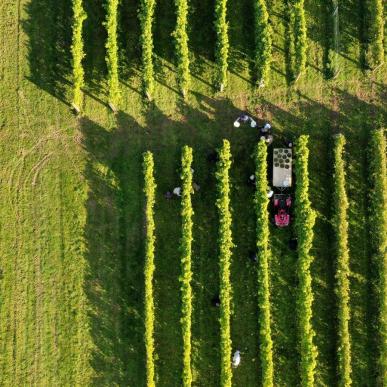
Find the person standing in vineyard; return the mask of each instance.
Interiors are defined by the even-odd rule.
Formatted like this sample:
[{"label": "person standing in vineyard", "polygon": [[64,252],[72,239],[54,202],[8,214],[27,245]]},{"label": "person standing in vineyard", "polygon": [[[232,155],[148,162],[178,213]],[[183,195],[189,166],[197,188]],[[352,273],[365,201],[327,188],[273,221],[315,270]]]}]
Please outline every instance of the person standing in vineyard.
[{"label": "person standing in vineyard", "polygon": [[240,127],[240,124],[243,123],[248,123],[250,120],[250,126],[254,129],[257,125],[256,121],[250,116],[248,114],[244,113],[238,117],[234,122],[234,127]]},{"label": "person standing in vineyard", "polygon": [[232,366],[235,368],[236,368],[240,365],[241,359],[241,354],[240,350],[236,350],[233,356],[232,362]]},{"label": "person standing in vineyard", "polygon": [[179,197],[181,197],[181,193],[182,191],[181,187],[175,187],[173,190],[173,194]]},{"label": "person standing in vineyard", "polygon": [[265,123],[262,127],[259,127],[259,131],[260,139],[264,140],[267,144],[268,145],[269,145],[273,142],[274,138],[272,134],[272,128],[270,124],[269,123]]}]

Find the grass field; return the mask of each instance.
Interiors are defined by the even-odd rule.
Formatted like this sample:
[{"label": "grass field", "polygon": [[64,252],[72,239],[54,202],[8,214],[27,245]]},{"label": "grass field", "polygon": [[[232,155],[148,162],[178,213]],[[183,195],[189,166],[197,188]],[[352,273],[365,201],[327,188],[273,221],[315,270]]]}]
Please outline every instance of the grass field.
[{"label": "grass field", "polygon": [[[342,132],[347,138],[346,154],[350,260],[352,376],[354,386],[376,386],[377,353],[373,322],[375,312],[369,234],[366,146],[370,129],[386,126],[386,66],[372,73],[361,71],[364,54],[364,1],[346,0],[340,4],[340,39],[339,74],[334,80],[326,80],[325,0],[306,0],[309,45],[307,71],[294,86],[289,84],[285,1],[268,0],[274,48],[270,86],[257,90],[252,86],[253,8],[252,0],[229,0],[230,53],[229,86],[222,95],[215,90],[213,0],[192,0],[189,6],[192,91],[184,103],[177,90],[173,40],[174,1],[158,0],[156,9],[155,44],[156,89],[153,102],[146,102],[141,94],[141,73],[137,1],[121,0],[119,31],[122,102],[116,115],[107,106],[104,15],[103,1],[85,0],[85,67],[87,83],[83,116],[74,116],[70,111],[71,91],[71,0],[1,0],[0,7],[1,56],[0,65],[0,386],[124,385],[145,386],[144,310],[144,208],[142,154],[147,149],[154,153],[157,190],[155,211],[156,241],[154,286],[156,313],[155,337],[157,386],[180,386],[183,354],[180,321],[180,201],[165,201],[163,194],[178,184],[182,145],[193,147],[195,179],[202,189],[192,197],[194,209],[192,351],[193,385],[206,387],[217,386],[220,379],[219,310],[211,306],[211,299],[219,290],[215,167],[207,162],[207,155],[220,145],[223,138],[230,139],[233,158],[231,171],[234,244],[231,272],[233,303],[231,330],[233,347],[242,350],[242,363],[233,373],[234,386],[254,386],[260,383],[257,283],[256,268],[247,258],[255,243],[254,191],[245,182],[255,169],[253,155],[258,133],[250,127],[233,128],[232,122],[245,109],[262,121],[270,121],[276,132],[289,136],[310,134],[310,156],[311,202],[317,212],[312,271],[314,293],[313,320],[318,351],[316,386],[334,386],[337,380],[336,343],[337,333],[332,225],[332,134]],[[297,386],[299,382],[295,307],[297,254],[288,249],[287,243],[293,229],[282,230],[271,228],[271,283],[275,386]]]}]

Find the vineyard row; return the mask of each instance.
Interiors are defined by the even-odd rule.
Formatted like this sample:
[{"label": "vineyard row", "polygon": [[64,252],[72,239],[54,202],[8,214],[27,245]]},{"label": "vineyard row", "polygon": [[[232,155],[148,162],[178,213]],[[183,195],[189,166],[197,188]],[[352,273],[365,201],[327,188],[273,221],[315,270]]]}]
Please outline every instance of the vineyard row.
[{"label": "vineyard row", "polygon": [[[311,250],[313,246],[315,214],[309,196],[309,176],[308,165],[309,157],[308,136],[301,135],[295,143],[295,170],[296,178],[295,201],[295,229],[298,242],[297,250],[298,258],[295,270],[298,278],[296,305],[300,386],[313,386],[315,382],[315,372],[318,359],[318,347],[314,341],[315,333],[313,325],[313,280]],[[336,258],[335,273],[336,283],[335,290],[337,302],[337,368],[340,385],[350,386],[352,382],[351,376],[350,299],[350,254],[348,246],[349,227],[347,218],[348,202],[346,191],[345,152],[345,137],[341,135],[335,137],[333,149],[333,178],[334,194],[332,228],[335,238],[334,249]],[[256,177],[256,187],[254,198],[256,221],[256,248],[258,261],[257,282],[259,350],[263,386],[275,386],[274,358],[275,338],[272,337],[271,289],[271,250],[269,217],[267,144],[260,140],[255,151]],[[232,161],[230,142],[224,139],[219,151],[215,176],[217,183],[218,236],[220,339],[220,378],[222,386],[232,386],[232,354],[231,323],[232,307],[231,261],[233,245],[230,172]],[[370,160],[370,175],[371,241],[373,249],[373,259],[377,268],[377,280],[374,285],[378,300],[378,316],[379,354],[378,373],[381,383],[385,382],[386,369],[385,352],[387,335],[386,312],[386,278],[387,274],[386,255],[387,238],[386,157],[386,144],[384,131],[373,131],[369,148]],[[181,168],[181,217],[182,221],[180,254],[181,262],[180,288],[181,292],[181,318],[183,351],[182,370],[182,384],[190,387],[192,383],[191,355],[192,315],[193,311],[192,264],[193,218],[194,214],[192,202],[193,186],[193,150],[186,145],[182,151]],[[155,203],[156,187],[154,176],[154,166],[152,154],[148,151],[144,156],[145,194],[146,201],[145,296],[145,342],[147,358],[147,386],[153,386],[155,382],[154,335],[155,312],[153,297],[153,275],[155,267],[155,228],[153,207]]]},{"label": "vineyard row", "polygon": [[[268,12],[266,0],[252,0],[254,7],[254,78],[258,86],[263,86],[269,83],[271,69],[272,47],[272,30],[270,22],[270,9]],[[291,0],[288,5],[288,48],[291,78],[296,81],[305,71],[307,60],[307,19],[305,15],[304,0]],[[108,72],[108,103],[115,112],[119,104],[120,98],[119,73],[119,47],[117,38],[118,22],[118,0],[106,0],[105,4],[106,14],[106,19],[104,23],[107,33],[106,48],[106,60]],[[153,32],[155,9],[156,4],[155,0],[141,0],[139,10],[139,17],[141,28],[140,40],[142,60],[142,82],[144,95],[149,99],[153,99],[155,82],[154,59],[154,42]],[[176,12],[176,23],[173,35],[175,43],[175,52],[178,81],[182,95],[186,97],[190,88],[190,59],[188,30],[189,26],[189,9],[187,0],[175,0]],[[73,34],[71,51],[72,55],[73,79],[73,99],[72,104],[75,110],[79,112],[82,107],[82,90],[84,86],[84,73],[82,61],[84,57],[83,30],[83,25],[86,15],[83,6],[82,0],[73,0],[73,17],[72,26]],[[215,54],[218,87],[221,92],[227,85],[229,57],[229,33],[227,8],[228,4],[227,0],[216,0],[214,10],[214,28],[216,33]],[[367,51],[367,66],[375,68],[382,64],[384,59],[384,28],[383,5],[382,0],[372,0],[368,6],[369,20]],[[339,49],[338,38],[338,4],[333,9],[332,20],[337,20],[332,29],[331,57],[338,54]]]}]

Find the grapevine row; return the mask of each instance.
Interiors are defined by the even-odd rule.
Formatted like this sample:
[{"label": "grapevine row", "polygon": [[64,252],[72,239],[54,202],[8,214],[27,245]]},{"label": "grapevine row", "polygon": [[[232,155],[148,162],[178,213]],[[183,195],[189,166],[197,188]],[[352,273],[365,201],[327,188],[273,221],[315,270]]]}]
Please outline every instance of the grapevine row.
[{"label": "grapevine row", "polygon": [[328,14],[327,32],[327,49],[324,54],[325,56],[324,60],[325,64],[325,72],[327,78],[334,78],[338,74],[339,68],[339,53],[340,49],[339,44],[339,5],[338,0],[329,0],[326,5]]},{"label": "grapevine row", "polygon": [[218,80],[220,91],[223,91],[227,84],[228,59],[229,51],[229,39],[228,34],[227,11],[227,0],[216,0],[215,5],[215,29],[217,37],[215,54],[216,62],[218,69]]},{"label": "grapevine row", "polygon": [[107,15],[106,17],[105,26],[107,31],[106,52],[106,60],[108,71],[108,98],[109,104],[113,110],[116,110],[119,100],[120,93],[119,90],[118,63],[118,47],[117,38],[118,6],[118,0],[108,0],[106,4]]},{"label": "grapevine row", "polygon": [[181,268],[182,272],[180,277],[182,302],[182,315],[181,320],[183,340],[183,386],[187,387],[191,386],[192,381],[191,362],[191,325],[192,303],[192,290],[191,285],[192,275],[191,264],[192,242],[193,238],[192,233],[193,222],[192,220],[193,212],[191,199],[192,187],[192,172],[191,167],[193,158],[192,149],[186,145],[183,149],[182,160],[182,171],[181,175],[182,183],[182,201],[181,205],[182,227],[181,254]]},{"label": "grapevine row", "polygon": [[73,0],[72,7],[73,5],[73,20],[72,43],[71,49],[72,55],[72,60],[73,80],[74,84],[73,95],[73,106],[76,111],[80,111],[82,103],[82,89],[84,85],[84,70],[82,65],[82,61],[84,57],[84,47],[82,35],[83,29],[83,24],[87,17],[85,12],[83,6],[82,0]]},{"label": "grapevine row", "polygon": [[345,143],[345,139],[343,135],[339,135],[335,138],[334,149],[334,190],[333,194],[334,200],[334,212],[333,223],[336,239],[336,293],[338,305],[338,346],[337,350],[339,386],[350,386],[352,382],[351,377],[351,352],[349,328],[350,312],[350,287],[349,278],[350,274],[348,242],[348,223],[347,219],[348,201],[345,186],[345,175],[343,155]]},{"label": "grapevine row", "polygon": [[231,154],[229,141],[223,139],[223,145],[219,152],[219,160],[217,164],[217,172],[216,172],[218,191],[218,198],[216,204],[218,209],[220,226],[219,227],[219,264],[220,286],[220,339],[221,361],[221,387],[231,387],[232,376],[231,363],[231,357],[232,347],[230,327],[231,307],[231,293],[230,270],[232,250],[233,245],[231,228],[232,222],[230,203],[230,191],[229,170],[231,166]]},{"label": "grapevine row", "polygon": [[255,68],[257,81],[260,86],[263,86],[268,83],[272,52],[272,44],[271,33],[269,23],[269,16],[267,11],[266,0],[255,0],[254,4],[255,14]]},{"label": "grapevine row", "polygon": [[369,150],[370,193],[370,238],[373,256],[373,262],[378,271],[378,275],[376,283],[376,292],[378,300],[378,328],[379,332],[378,336],[379,347],[379,364],[378,369],[379,381],[378,385],[387,385],[387,193],[386,142],[384,130],[377,130],[371,133],[371,140]]},{"label": "grapevine row", "polygon": [[367,63],[370,68],[374,68],[380,65],[384,62],[384,14],[384,7],[383,0],[370,0],[367,2],[368,6],[368,13],[369,15],[368,20],[368,42],[367,59]]},{"label": "grapevine row", "polygon": [[292,0],[289,2],[290,10],[289,20],[290,26],[290,32],[292,35],[292,41],[294,45],[294,59],[291,61],[294,65],[294,69],[292,69],[293,75],[296,81],[304,71],[306,67],[307,34],[306,21],[305,17],[304,4],[304,0]]},{"label": "grapevine row", "polygon": [[257,235],[258,265],[258,289],[259,321],[260,353],[262,371],[262,385],[266,387],[273,386],[273,344],[271,336],[271,321],[269,260],[270,260],[269,221],[268,204],[269,200],[267,196],[268,189],[267,170],[267,146],[264,140],[258,143],[256,158],[256,181],[257,183],[255,197],[255,202],[257,221],[257,227],[256,231]]},{"label": "grapevine row", "polygon": [[153,47],[154,49],[152,27],[153,23],[155,7],[155,0],[141,0],[140,12],[139,15],[141,26],[141,36],[140,41],[142,49],[143,82],[144,91],[148,99],[151,99],[154,91],[154,77],[153,54]]},{"label": "grapevine row", "polygon": [[299,350],[301,358],[300,364],[301,386],[306,387],[310,387],[314,385],[314,379],[316,364],[317,350],[313,342],[315,334],[312,325],[312,305],[313,301],[312,280],[310,269],[313,258],[310,254],[314,235],[313,230],[315,222],[315,213],[311,206],[309,198],[309,186],[308,163],[309,154],[308,143],[308,136],[303,135],[297,140],[296,147],[295,170],[297,183],[295,194],[295,225],[298,241],[298,255],[297,270],[298,282],[297,309],[299,336]]},{"label": "grapevine row", "polygon": [[181,91],[184,97],[185,98],[189,89],[190,81],[190,74],[189,67],[190,63],[189,58],[188,39],[187,28],[188,21],[187,20],[188,8],[188,4],[187,0],[174,0],[177,8],[177,17],[176,28],[174,32],[176,52],[177,58],[177,66],[178,78]]},{"label": "grapevine row", "polygon": [[143,167],[144,171],[145,187],[144,189],[146,202],[145,212],[146,222],[145,253],[145,265],[144,269],[145,285],[145,339],[147,387],[155,387],[154,346],[154,329],[155,315],[153,293],[153,278],[155,267],[154,261],[155,241],[154,205],[155,203],[155,192],[156,186],[154,178],[154,164],[152,152],[146,152],[144,155]]}]

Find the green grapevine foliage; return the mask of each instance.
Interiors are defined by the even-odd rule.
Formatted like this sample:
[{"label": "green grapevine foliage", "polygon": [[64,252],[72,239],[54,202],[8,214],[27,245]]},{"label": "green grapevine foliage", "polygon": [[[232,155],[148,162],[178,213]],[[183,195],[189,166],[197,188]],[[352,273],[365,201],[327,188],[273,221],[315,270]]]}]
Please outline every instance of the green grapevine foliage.
[{"label": "green grapevine foliage", "polygon": [[267,196],[268,189],[267,170],[267,145],[262,139],[258,144],[256,155],[256,183],[255,204],[257,220],[257,230],[258,270],[258,292],[259,314],[259,326],[260,346],[259,344],[262,372],[262,385],[266,387],[273,387],[273,344],[271,336],[271,316],[270,293],[270,274],[269,264],[271,252],[270,252],[269,229],[269,219],[268,206],[269,200]]},{"label": "green grapevine foliage", "polygon": [[174,32],[176,52],[177,56],[178,66],[178,77],[181,91],[185,98],[189,89],[190,81],[190,74],[189,67],[190,63],[189,58],[188,37],[187,30],[188,20],[187,22],[188,6],[188,0],[174,0],[177,8],[177,19],[176,28]]},{"label": "green grapevine foliage", "polygon": [[271,33],[269,23],[269,16],[267,11],[266,0],[255,0],[254,4],[255,8],[255,68],[258,85],[263,86],[268,83],[272,52],[272,44]]},{"label": "green grapevine foliage", "polygon": [[191,286],[192,274],[191,265],[192,243],[193,239],[192,232],[193,223],[192,219],[193,213],[191,198],[192,188],[192,172],[191,167],[193,158],[192,149],[186,145],[183,149],[182,160],[182,171],[181,175],[182,181],[182,201],[181,205],[182,225],[181,256],[181,264],[182,272],[180,277],[182,302],[182,315],[181,320],[183,339],[183,386],[187,387],[191,386],[192,381],[191,362],[191,326],[192,304],[192,290]]},{"label": "green grapevine foliage", "polygon": [[220,91],[223,91],[227,84],[228,59],[229,51],[229,39],[228,34],[227,11],[227,0],[215,0],[215,28],[217,36],[215,57],[218,68],[218,80]]},{"label": "green grapevine foliage", "polygon": [[141,24],[141,36],[140,40],[142,48],[143,81],[144,89],[146,95],[148,99],[151,99],[154,91],[154,77],[153,54],[154,45],[153,42],[153,35],[152,28],[154,16],[155,6],[155,0],[141,0],[141,4],[139,16]]},{"label": "green grapevine foliage", "polygon": [[108,98],[110,106],[114,109],[117,107],[119,100],[120,95],[119,88],[118,63],[118,47],[117,38],[118,6],[118,0],[107,0],[106,7],[107,13],[107,17],[105,23],[104,23],[107,30],[106,55],[106,60],[108,71]]},{"label": "green grapevine foliage", "polygon": [[230,327],[232,288],[231,290],[230,270],[232,250],[233,245],[231,228],[232,224],[232,220],[230,204],[230,185],[229,172],[231,165],[231,153],[229,141],[223,139],[223,145],[219,152],[219,160],[217,164],[217,172],[216,172],[218,191],[218,198],[216,204],[218,209],[220,226],[219,231],[219,264],[220,286],[220,318],[221,374],[221,387],[231,387],[232,376],[231,363],[232,345]]},{"label": "green grapevine foliage", "polygon": [[297,267],[298,285],[297,308],[299,336],[299,350],[301,358],[300,364],[301,386],[306,387],[312,387],[314,383],[315,370],[316,366],[317,350],[313,342],[315,334],[312,325],[312,306],[313,300],[312,279],[310,268],[313,258],[310,254],[314,235],[313,230],[315,222],[315,213],[311,206],[309,198],[309,186],[308,163],[309,154],[308,143],[308,136],[301,135],[296,143],[295,168],[296,178],[295,207],[295,226],[298,239],[298,263]]},{"label": "green grapevine foliage", "polygon": [[379,358],[379,365],[378,369],[379,381],[378,385],[387,385],[387,194],[386,139],[384,130],[374,130],[371,135],[371,140],[369,150],[370,191],[370,238],[373,256],[373,262],[378,272],[377,280],[375,285],[379,308],[378,315],[378,325],[379,335],[378,342],[380,343]]},{"label": "green grapevine foliage", "polygon": [[335,138],[334,151],[334,190],[333,194],[334,200],[334,211],[333,226],[335,231],[336,241],[336,256],[337,260],[336,269],[336,293],[338,305],[338,346],[337,350],[338,360],[339,386],[350,386],[352,382],[351,377],[351,350],[349,329],[350,311],[349,300],[350,302],[350,285],[349,278],[350,274],[348,242],[348,223],[347,219],[348,201],[345,186],[345,167],[343,158],[343,154],[345,143],[344,135],[340,135]]},{"label": "green grapevine foliage", "polygon": [[155,387],[154,346],[154,329],[155,315],[153,293],[153,278],[155,267],[154,261],[155,241],[154,205],[155,203],[155,192],[156,186],[154,178],[154,164],[152,152],[145,152],[143,165],[144,171],[145,187],[144,189],[146,201],[145,215],[146,219],[145,256],[145,265],[144,269],[145,283],[145,337],[146,361],[147,387]]},{"label": "green grapevine foliage", "polygon": [[82,35],[83,27],[83,23],[87,17],[85,12],[83,6],[82,0],[73,0],[73,24],[72,43],[71,50],[72,54],[73,72],[73,80],[74,84],[73,95],[73,105],[76,110],[79,111],[81,107],[82,103],[82,89],[84,85],[84,70],[82,65],[82,61],[84,57],[84,47]]}]

